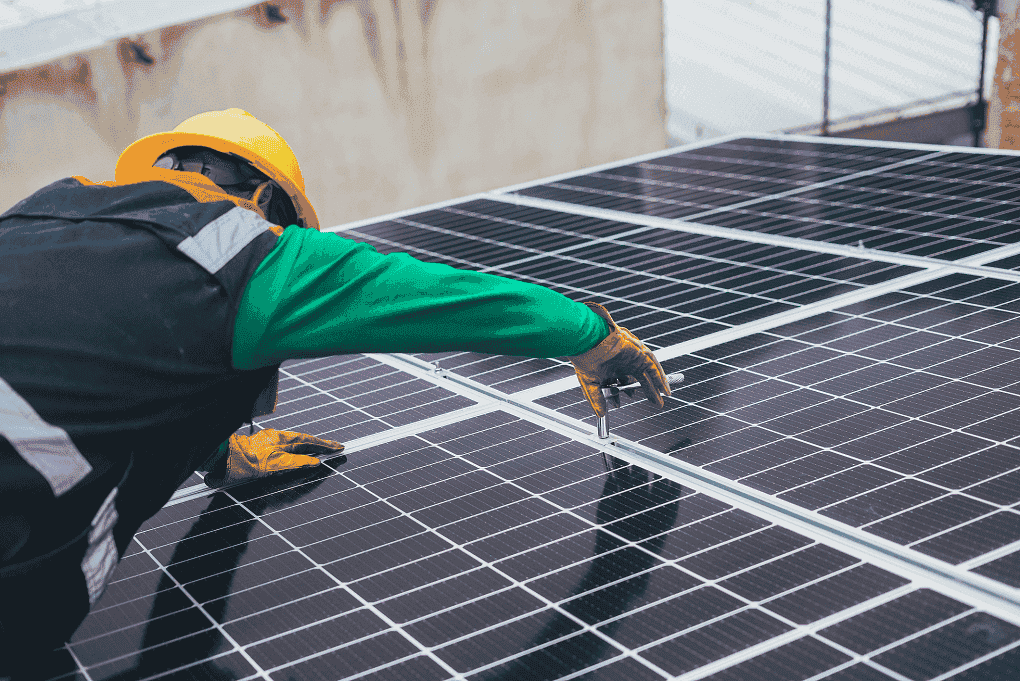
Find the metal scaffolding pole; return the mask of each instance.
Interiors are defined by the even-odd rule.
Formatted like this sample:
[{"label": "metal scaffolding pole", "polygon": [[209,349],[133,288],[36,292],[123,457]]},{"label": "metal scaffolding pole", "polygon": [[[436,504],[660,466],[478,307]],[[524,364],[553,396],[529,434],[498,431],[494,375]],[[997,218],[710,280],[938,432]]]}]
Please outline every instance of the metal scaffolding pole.
[{"label": "metal scaffolding pole", "polygon": [[987,109],[983,91],[984,87],[989,17],[997,12],[997,0],[975,0],[975,9],[983,13],[983,26],[980,56],[981,61],[977,89],[977,100],[972,109],[972,123],[974,146],[978,147],[982,146],[982,135],[986,127],[987,115]]},{"label": "metal scaffolding pole", "polygon": [[825,27],[824,56],[823,81],[823,105],[821,133],[824,137],[829,135],[829,98],[830,76],[831,21],[832,0],[826,0]]}]

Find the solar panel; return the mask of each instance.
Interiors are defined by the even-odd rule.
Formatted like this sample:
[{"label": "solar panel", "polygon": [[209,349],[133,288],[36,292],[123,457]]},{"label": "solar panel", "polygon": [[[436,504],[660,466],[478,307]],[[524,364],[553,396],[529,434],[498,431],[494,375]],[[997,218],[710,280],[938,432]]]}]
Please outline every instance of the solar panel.
[{"label": "solar panel", "polygon": [[[808,142],[741,139],[704,148],[520,189],[522,195],[640,214],[684,219],[691,222],[949,260],[975,255],[1020,240],[1020,227],[1014,221],[1020,214],[1020,204],[1015,199],[1017,157],[932,150],[883,149],[890,154],[882,157],[866,147]],[[720,183],[718,173],[741,181]],[[735,165],[730,157],[735,155],[747,155]],[[703,174],[703,168],[712,168],[715,172]],[[781,168],[778,182],[773,173]]]},{"label": "solar panel", "polygon": [[[984,554],[1020,541],[1020,483],[1020,435],[1015,420],[1020,414],[1020,315],[976,302],[1015,286],[1007,282],[953,275],[700,351],[666,367],[681,366],[692,385],[669,399],[670,408],[658,413],[641,402],[626,403],[613,416],[617,434],[755,489],[955,565],[974,565]],[[540,398],[537,402],[591,422],[590,409],[575,390]]]},{"label": "solar panel", "polygon": [[724,140],[351,225],[342,234],[385,251],[543,284],[577,300],[597,300],[656,351],[666,369],[687,375],[661,412],[625,392],[609,412],[611,441],[600,441],[567,361],[449,352],[295,359],[283,365],[279,408],[256,427],[297,430],[346,442],[347,450],[320,468],[212,492],[194,475],[162,511],[143,526],[88,619],[40,673],[41,678],[432,679],[1010,679],[1020,663],[1020,378],[1020,285],[1010,211],[1017,154],[766,137]]},{"label": "solar panel", "polygon": [[[686,673],[728,659],[744,669],[744,652],[754,646],[766,655],[757,664],[776,657],[815,673],[854,664],[894,670],[920,646],[919,632],[955,631],[972,620],[1001,633],[991,643],[971,634],[950,669],[1020,641],[1020,629],[997,617],[926,588],[912,580],[679,483],[617,460],[608,472],[591,446],[495,408],[484,414],[359,450],[306,480],[283,485],[254,484],[169,506],[143,528],[112,584],[69,648],[94,680],[133,670],[139,676],[180,667],[182,676],[228,672],[239,677],[262,672],[282,678],[342,677],[377,669],[381,678],[556,678],[586,670],[606,678]],[[902,610],[914,617],[876,634],[858,619],[878,608]]]},{"label": "solar panel", "polygon": [[[654,349],[717,332],[916,272],[916,267],[723,239],[511,205],[489,200],[478,200],[346,230],[345,236],[370,243],[384,252],[406,251],[430,261],[456,265],[545,285],[577,300],[595,300],[612,308],[615,320],[629,328]],[[531,358],[491,358],[472,353],[446,353],[424,357],[450,370],[506,392],[518,392],[573,373],[566,362]]]}]

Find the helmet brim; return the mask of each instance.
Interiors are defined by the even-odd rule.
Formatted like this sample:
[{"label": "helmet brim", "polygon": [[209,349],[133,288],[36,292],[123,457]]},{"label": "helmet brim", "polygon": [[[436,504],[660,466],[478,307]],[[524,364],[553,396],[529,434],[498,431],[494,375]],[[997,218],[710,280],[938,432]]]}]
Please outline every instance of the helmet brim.
[{"label": "helmet brim", "polygon": [[243,158],[280,185],[292,200],[299,220],[303,222],[305,227],[320,230],[319,222],[313,207],[303,192],[279,169],[267,163],[240,144],[216,136],[190,132],[171,132],[158,133],[141,138],[127,147],[118,160],[115,171],[115,180],[119,183],[131,183],[139,172],[151,168],[157,159],[171,149],[187,146],[200,146],[224,153],[231,153]]}]

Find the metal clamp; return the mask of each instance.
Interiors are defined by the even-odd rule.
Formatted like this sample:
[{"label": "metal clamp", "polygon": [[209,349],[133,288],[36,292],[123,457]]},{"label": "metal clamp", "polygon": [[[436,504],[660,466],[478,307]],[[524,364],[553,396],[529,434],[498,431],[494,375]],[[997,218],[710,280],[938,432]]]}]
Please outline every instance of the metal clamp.
[{"label": "metal clamp", "polygon": [[[622,386],[610,385],[601,388],[604,397],[608,399],[611,397],[618,397],[620,391],[628,391],[641,388],[640,382],[636,382]],[[598,417],[597,428],[597,435],[600,440],[609,440],[609,434],[607,420],[606,416]],[[684,375],[679,372],[675,372],[666,376],[667,382],[671,389],[675,386],[680,385],[684,379]]]}]

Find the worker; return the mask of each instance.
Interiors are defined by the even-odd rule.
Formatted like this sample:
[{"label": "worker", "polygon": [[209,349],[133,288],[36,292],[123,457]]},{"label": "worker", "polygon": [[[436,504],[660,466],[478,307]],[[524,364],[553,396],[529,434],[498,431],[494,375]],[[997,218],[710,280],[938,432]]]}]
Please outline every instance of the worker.
[{"label": "worker", "polygon": [[264,430],[252,435],[234,432],[275,408],[278,368],[283,360],[360,352],[465,351],[545,357],[569,356],[592,409],[603,416],[607,405],[599,387],[613,381],[641,380],[647,397],[661,407],[670,387],[654,355],[599,304],[582,304],[541,286],[414,259],[405,254],[381,255],[371,247],[321,230],[294,153],[278,133],[245,111],[232,109],[197,114],[170,131],[138,139],[118,157],[114,181],[95,183],[82,177],[65,178],[40,190],[0,215],[0,675],[67,640],[100,596],[134,534],[194,471],[206,471],[207,484],[222,486],[319,464],[318,456],[342,451],[342,444],[299,433]]}]

